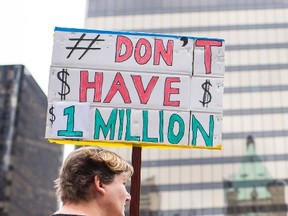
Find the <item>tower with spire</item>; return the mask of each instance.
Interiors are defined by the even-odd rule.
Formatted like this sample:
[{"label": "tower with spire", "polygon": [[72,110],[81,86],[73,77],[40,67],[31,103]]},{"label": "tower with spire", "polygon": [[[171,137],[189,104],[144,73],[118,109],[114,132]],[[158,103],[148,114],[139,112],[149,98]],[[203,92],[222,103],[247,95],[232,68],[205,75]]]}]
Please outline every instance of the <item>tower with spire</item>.
[{"label": "tower with spire", "polygon": [[260,157],[256,153],[254,138],[251,136],[247,136],[247,149],[246,154],[242,157],[242,162],[237,172],[231,176],[224,184],[227,206],[227,215],[250,216],[285,216],[286,212],[284,184],[281,182],[274,180],[268,170],[264,165]]}]

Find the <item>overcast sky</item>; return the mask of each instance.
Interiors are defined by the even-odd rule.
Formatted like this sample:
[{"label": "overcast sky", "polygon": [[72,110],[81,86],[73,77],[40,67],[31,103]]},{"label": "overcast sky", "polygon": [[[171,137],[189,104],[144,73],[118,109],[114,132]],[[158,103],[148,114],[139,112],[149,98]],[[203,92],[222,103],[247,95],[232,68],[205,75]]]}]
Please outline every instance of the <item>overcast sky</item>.
[{"label": "overcast sky", "polygon": [[51,59],[53,43],[53,34],[55,26],[64,27],[83,28],[84,24],[86,8],[86,0],[48,0],[44,1],[40,0],[0,0],[0,65],[11,64],[24,64],[47,96],[48,90],[49,68],[51,63]]}]

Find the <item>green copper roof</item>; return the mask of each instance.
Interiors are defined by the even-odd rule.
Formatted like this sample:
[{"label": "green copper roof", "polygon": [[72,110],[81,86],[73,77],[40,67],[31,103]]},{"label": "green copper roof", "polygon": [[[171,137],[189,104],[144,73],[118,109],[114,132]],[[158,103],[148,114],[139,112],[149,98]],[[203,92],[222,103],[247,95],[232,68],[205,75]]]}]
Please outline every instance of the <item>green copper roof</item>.
[{"label": "green copper roof", "polygon": [[265,199],[271,198],[271,194],[267,188],[267,183],[271,181],[272,178],[268,171],[260,159],[256,154],[254,141],[252,137],[249,137],[247,144],[247,153],[243,158],[243,162],[240,167],[236,174],[231,178],[233,184],[233,188],[229,189],[237,192],[237,200]]}]

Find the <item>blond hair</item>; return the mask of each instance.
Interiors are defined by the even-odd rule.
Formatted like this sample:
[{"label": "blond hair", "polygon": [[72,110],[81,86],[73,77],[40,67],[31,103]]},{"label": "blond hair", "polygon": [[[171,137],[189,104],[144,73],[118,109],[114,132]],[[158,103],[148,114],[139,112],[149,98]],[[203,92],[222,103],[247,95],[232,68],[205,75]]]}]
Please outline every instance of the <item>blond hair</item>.
[{"label": "blond hair", "polygon": [[64,203],[67,201],[77,202],[82,201],[88,201],[92,199],[95,195],[95,193],[92,189],[95,175],[99,177],[102,183],[107,184],[111,183],[116,175],[122,173],[126,173],[128,179],[132,176],[134,171],[132,166],[117,154],[111,151],[98,147],[82,147],[70,153],[63,163],[59,173],[59,178],[55,180],[56,193],[59,199]]}]

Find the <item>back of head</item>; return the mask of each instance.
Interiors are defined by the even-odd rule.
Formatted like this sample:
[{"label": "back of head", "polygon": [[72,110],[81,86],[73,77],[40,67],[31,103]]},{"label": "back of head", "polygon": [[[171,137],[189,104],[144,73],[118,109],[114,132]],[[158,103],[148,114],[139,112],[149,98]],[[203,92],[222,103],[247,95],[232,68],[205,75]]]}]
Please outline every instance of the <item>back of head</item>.
[{"label": "back of head", "polygon": [[113,181],[115,175],[122,173],[127,173],[127,178],[131,177],[133,173],[133,167],[114,152],[97,147],[83,147],[78,149],[71,152],[65,160],[60,170],[59,177],[55,182],[55,187],[57,190],[57,195],[64,204],[67,201],[73,202],[88,201],[92,199],[95,195],[95,191],[92,189],[95,176],[98,176],[104,184],[108,184]]}]

